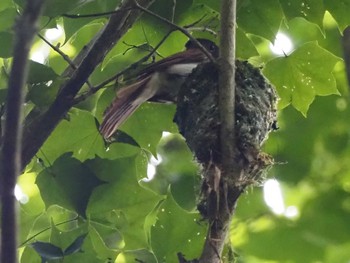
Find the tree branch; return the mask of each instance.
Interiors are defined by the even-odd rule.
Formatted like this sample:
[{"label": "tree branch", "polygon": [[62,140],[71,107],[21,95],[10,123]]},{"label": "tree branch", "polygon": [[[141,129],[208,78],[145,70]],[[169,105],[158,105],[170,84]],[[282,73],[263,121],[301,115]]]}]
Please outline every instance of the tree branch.
[{"label": "tree branch", "polygon": [[[221,142],[222,164],[222,169],[225,173],[224,177],[235,177],[237,180],[237,171],[235,167],[237,167],[233,161],[235,156],[236,150],[235,125],[235,48],[235,44],[236,14],[235,16],[236,8],[236,0],[227,0],[222,1],[221,14],[222,18],[221,25],[220,53],[219,94],[219,103],[221,126]],[[227,141],[231,142],[233,143],[227,143]]]},{"label": "tree branch", "polygon": [[208,196],[208,202],[213,202],[215,218],[209,218],[209,228],[207,237],[199,263],[217,263],[221,262],[221,256],[229,228],[230,221],[235,208],[237,199],[243,190],[238,183],[240,178],[240,166],[236,160],[237,147],[235,135],[235,39],[236,17],[236,0],[223,0],[221,6],[221,26],[220,55],[219,64],[220,68],[219,75],[219,102],[220,126],[221,168],[209,167],[209,174],[205,177],[220,182],[218,183],[211,183],[211,185],[218,185],[212,193],[216,196]]},{"label": "tree branch", "polygon": [[[74,98],[93,71],[115,44],[127,31],[141,14],[140,9],[132,9],[134,2],[133,0],[127,0],[122,2],[120,8],[110,18],[108,22],[105,26],[88,45],[84,47],[73,62],[77,67],[77,69],[67,68],[62,77],[68,80],[61,86],[60,91],[55,100],[47,110],[36,117],[32,117],[28,116],[25,121],[23,141],[22,162],[22,168],[27,165],[57,125],[74,103]],[[152,0],[140,0],[140,6],[147,7],[154,1]]]},{"label": "tree branch", "polygon": [[20,124],[22,107],[24,99],[24,88],[28,74],[28,58],[31,45],[37,30],[37,23],[44,0],[29,0],[22,15],[16,24],[16,37],[14,49],[13,60],[8,86],[8,90],[6,110],[6,116],[4,136],[3,140],[1,172],[1,203],[2,207],[1,216],[1,252],[1,262],[13,263],[17,262],[17,216],[16,201],[14,193],[17,177],[20,174],[22,126]]}]

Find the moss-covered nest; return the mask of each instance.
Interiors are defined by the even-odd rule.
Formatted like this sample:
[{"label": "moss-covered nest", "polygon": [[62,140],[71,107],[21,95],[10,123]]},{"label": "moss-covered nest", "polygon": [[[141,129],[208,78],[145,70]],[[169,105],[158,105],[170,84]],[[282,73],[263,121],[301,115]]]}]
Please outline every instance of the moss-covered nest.
[{"label": "moss-covered nest", "polygon": [[[262,170],[272,163],[272,158],[260,151],[261,146],[266,139],[270,131],[276,129],[276,109],[277,95],[274,89],[262,75],[259,69],[255,68],[247,62],[240,61],[236,61],[236,100],[235,104],[236,120],[236,125],[235,129],[237,150],[236,155],[236,163],[239,163],[244,171],[245,178],[241,178],[248,184],[248,178],[255,179],[260,176]],[[188,78],[179,91],[176,114],[174,120],[177,124],[181,133],[185,138],[189,147],[195,155],[198,161],[206,167],[209,163],[221,167],[221,158],[219,138],[220,122],[218,103],[218,67],[212,63],[207,63],[197,67]]]}]

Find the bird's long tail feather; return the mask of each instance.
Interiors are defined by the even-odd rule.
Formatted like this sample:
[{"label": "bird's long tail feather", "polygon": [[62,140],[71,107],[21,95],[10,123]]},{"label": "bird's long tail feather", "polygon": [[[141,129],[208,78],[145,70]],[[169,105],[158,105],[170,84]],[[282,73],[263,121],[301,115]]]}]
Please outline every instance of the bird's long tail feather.
[{"label": "bird's long tail feather", "polygon": [[112,103],[106,110],[104,114],[103,121],[101,125],[99,130],[103,137],[107,139],[113,135],[113,134],[128,117],[145,101],[135,100],[142,92],[150,77],[146,77],[131,85],[122,89],[121,91],[117,93],[117,97]]}]

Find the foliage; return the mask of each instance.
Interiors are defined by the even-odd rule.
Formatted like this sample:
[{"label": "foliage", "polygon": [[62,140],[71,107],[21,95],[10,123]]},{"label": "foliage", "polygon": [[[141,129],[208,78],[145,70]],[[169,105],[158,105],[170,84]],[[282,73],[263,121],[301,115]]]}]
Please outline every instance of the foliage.
[{"label": "foliage", "polygon": [[[17,181],[30,200],[21,206],[21,263],[40,262],[40,257],[51,262],[118,262],[177,262],[176,253],[181,251],[188,258],[199,257],[207,227],[196,211],[196,197],[199,193],[200,183],[197,166],[185,143],[176,132],[176,127],[172,122],[175,106],[147,102],[121,127],[126,139],[108,145],[102,140],[97,128],[104,110],[114,96],[115,84],[108,86],[74,107],[54,131]],[[281,183],[286,207],[297,207],[298,216],[275,215],[264,203],[261,188],[251,189],[240,199],[230,235],[239,262],[350,262],[350,244],[348,223],[350,218],[349,191],[350,169],[349,120],[348,94],[340,43],[341,32],[350,23],[348,13],[350,1],[310,0],[239,0],[238,4],[237,57],[262,68],[264,74],[275,86],[281,98],[279,104],[279,130],[271,135],[265,146],[266,151],[275,156],[276,164],[269,174]],[[40,33],[45,36],[48,29],[63,28],[65,34],[52,41],[72,59],[106,22],[107,16],[72,19],[62,14],[88,14],[111,11],[122,1],[115,0],[48,0],[40,25]],[[170,29],[152,16],[143,15],[117,44],[91,76],[89,80],[92,85],[96,85],[146,55],[150,45],[155,46]],[[68,65],[64,59],[38,38],[32,49],[33,56],[38,50],[47,54],[43,63],[32,62],[27,85],[26,113],[45,110],[55,98],[59,87],[65,80],[61,74]],[[219,0],[177,0],[174,15],[171,0],[157,1],[150,9],[182,26],[189,25],[202,18],[196,26],[219,31]],[[21,0],[1,0],[0,5],[0,102],[4,104],[9,67],[11,63],[13,36],[12,26],[25,1]],[[284,56],[276,56],[268,47],[279,30],[293,39],[294,51]],[[182,49],[186,36],[175,31],[158,50],[159,55],[167,56]],[[156,164],[156,176],[151,180],[146,178],[149,163]],[[208,32],[193,31],[194,36],[218,40]],[[173,132],[170,136],[161,137],[163,131]]]}]

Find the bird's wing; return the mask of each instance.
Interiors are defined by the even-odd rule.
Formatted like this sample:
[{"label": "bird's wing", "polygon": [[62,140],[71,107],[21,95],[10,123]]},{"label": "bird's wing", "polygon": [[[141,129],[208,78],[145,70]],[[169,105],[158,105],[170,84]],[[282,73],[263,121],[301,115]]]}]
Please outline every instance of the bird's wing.
[{"label": "bird's wing", "polygon": [[[138,73],[138,81],[124,88],[117,93],[117,97],[107,109],[105,112],[103,121],[100,127],[100,132],[106,140],[108,139],[129,116],[144,102],[154,95],[153,91],[147,91],[146,89],[153,87],[146,87],[149,81],[151,86],[152,86],[152,82],[157,80],[153,73],[163,71],[175,64],[177,64],[201,62],[207,58],[200,49],[192,48],[173,55],[159,61],[151,64]],[[142,94],[145,96],[140,96]]]},{"label": "bird's wing", "polygon": [[144,102],[137,99],[144,89],[151,77],[152,76],[148,76],[124,88],[116,94],[117,96],[112,103],[106,110],[104,114],[103,121],[99,129],[104,138],[107,139],[113,135],[113,134],[124,121]]}]

